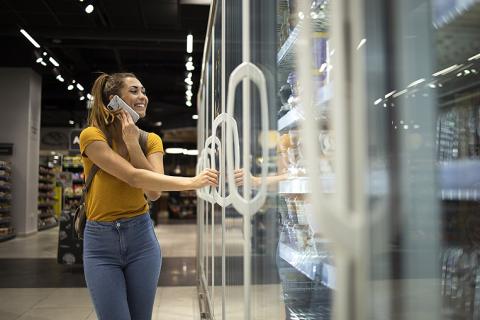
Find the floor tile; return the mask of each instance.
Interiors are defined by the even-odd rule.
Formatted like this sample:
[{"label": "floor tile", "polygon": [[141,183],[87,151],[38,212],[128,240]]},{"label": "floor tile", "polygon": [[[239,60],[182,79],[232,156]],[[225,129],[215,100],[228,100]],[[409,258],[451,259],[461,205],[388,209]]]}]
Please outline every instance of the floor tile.
[{"label": "floor tile", "polygon": [[61,319],[76,320],[85,320],[90,314],[92,309],[87,307],[79,308],[57,308],[33,308],[19,318],[18,320],[57,320]]}]

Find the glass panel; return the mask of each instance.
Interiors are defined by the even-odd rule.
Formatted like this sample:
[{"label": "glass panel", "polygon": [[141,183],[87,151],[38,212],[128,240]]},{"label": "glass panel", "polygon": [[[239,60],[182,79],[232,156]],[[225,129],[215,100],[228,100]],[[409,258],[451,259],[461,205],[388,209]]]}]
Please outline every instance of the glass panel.
[{"label": "glass panel", "polygon": [[[278,1],[277,39],[278,47],[276,60],[278,65],[276,93],[276,120],[279,139],[277,149],[278,173],[288,176],[279,182],[278,187],[279,244],[277,265],[282,287],[282,293],[286,319],[329,319],[331,315],[331,297],[335,282],[334,267],[330,245],[330,241],[323,232],[319,220],[320,208],[313,208],[312,197],[322,193],[328,198],[334,190],[334,147],[330,111],[332,62],[331,58],[334,51],[331,45],[329,27],[330,4],[326,1],[309,1],[309,11],[301,11],[299,1]],[[320,129],[314,136],[302,135],[306,116],[307,101],[304,90],[308,81],[311,85],[312,91],[315,127]],[[320,189],[313,189],[314,184],[308,177],[313,174],[307,170],[305,150],[308,140],[321,143],[318,147],[320,154],[315,155],[315,164],[320,175],[312,178],[319,181]],[[310,23],[310,34],[305,35],[311,42],[311,52],[306,52],[298,46],[306,23]],[[299,74],[297,63],[305,63],[307,71],[305,77]]]},{"label": "glass panel", "polygon": [[[243,260],[244,243],[243,230],[243,218],[230,204],[225,210],[225,272],[225,311],[226,319],[244,319],[244,313]],[[240,0],[234,1],[224,1],[225,23],[225,33],[224,37],[225,41],[224,65],[226,77],[224,87],[226,100],[228,97],[226,94],[229,82],[230,73],[242,62],[241,50],[242,42],[242,16],[241,12],[242,4]],[[236,111],[241,110],[241,87],[235,94]],[[235,116],[240,131],[242,122]],[[226,144],[233,143],[232,141],[226,141]],[[225,102],[225,112],[227,107]],[[239,134],[241,138],[241,132]]]},{"label": "glass panel", "polygon": [[478,319],[480,315],[480,281],[479,256],[480,222],[478,208],[480,198],[479,177],[480,159],[479,146],[480,68],[480,3],[476,1],[447,1],[432,0],[434,29],[434,48],[436,59],[433,76],[429,84],[431,92],[435,92],[438,97],[435,146],[438,173],[439,193],[441,204],[442,229],[441,276],[442,312],[446,319]]}]

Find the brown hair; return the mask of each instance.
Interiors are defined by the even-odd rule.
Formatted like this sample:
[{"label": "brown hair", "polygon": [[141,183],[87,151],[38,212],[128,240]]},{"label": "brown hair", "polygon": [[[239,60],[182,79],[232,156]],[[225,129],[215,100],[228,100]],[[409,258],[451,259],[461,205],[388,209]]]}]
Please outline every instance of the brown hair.
[{"label": "brown hair", "polygon": [[91,92],[93,99],[88,117],[88,126],[94,126],[100,129],[106,134],[112,136],[113,133],[110,125],[115,121],[115,113],[114,113],[107,109],[106,105],[108,105],[110,95],[120,95],[120,92],[124,85],[124,78],[138,78],[132,73],[114,73],[110,75],[103,72],[94,82]]}]

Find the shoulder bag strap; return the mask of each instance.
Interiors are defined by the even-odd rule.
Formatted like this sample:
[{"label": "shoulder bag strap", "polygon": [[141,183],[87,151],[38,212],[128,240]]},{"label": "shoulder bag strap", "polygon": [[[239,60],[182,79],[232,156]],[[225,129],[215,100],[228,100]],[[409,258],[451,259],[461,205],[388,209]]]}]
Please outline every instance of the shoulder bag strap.
[{"label": "shoulder bag strap", "polygon": [[145,155],[147,155],[148,151],[147,140],[148,142],[148,132],[147,132],[143,130],[139,129],[139,134],[140,132],[139,139],[139,143],[144,154]]},{"label": "shoulder bag strap", "polygon": [[[88,191],[95,175],[100,169],[96,164],[93,164],[91,168],[88,176],[82,189],[82,195],[80,201],[80,203],[84,203],[85,198]],[[107,142],[110,147],[112,147],[112,141],[111,137],[108,133],[107,136]]]}]

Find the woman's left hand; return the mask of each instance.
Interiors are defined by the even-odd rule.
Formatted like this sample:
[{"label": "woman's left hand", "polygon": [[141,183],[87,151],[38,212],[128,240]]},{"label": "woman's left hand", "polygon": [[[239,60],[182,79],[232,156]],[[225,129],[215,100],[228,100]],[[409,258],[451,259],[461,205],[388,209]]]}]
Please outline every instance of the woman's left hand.
[{"label": "woman's left hand", "polygon": [[122,126],[122,136],[124,141],[127,146],[136,143],[138,144],[139,138],[139,130],[138,128],[133,121],[133,120],[129,113],[123,110],[122,109],[120,115],[119,113],[119,118],[121,122]]},{"label": "woman's left hand", "polygon": [[256,177],[251,175],[251,173],[245,173],[245,171],[242,167],[242,169],[235,169],[234,172],[234,177],[236,186],[242,186],[244,181],[245,176],[247,175],[250,177],[252,185],[253,188],[257,187],[259,183],[259,178]]}]

